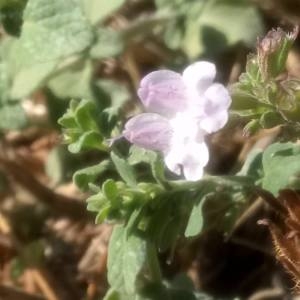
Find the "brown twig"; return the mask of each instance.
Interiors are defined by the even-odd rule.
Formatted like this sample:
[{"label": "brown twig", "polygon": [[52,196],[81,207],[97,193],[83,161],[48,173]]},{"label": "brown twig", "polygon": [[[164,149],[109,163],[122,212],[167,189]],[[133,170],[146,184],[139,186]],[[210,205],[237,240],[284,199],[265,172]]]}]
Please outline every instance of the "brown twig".
[{"label": "brown twig", "polygon": [[31,295],[19,289],[14,288],[10,286],[0,285],[0,299],[3,300],[46,300],[43,297],[35,295]]},{"label": "brown twig", "polygon": [[25,169],[20,165],[17,162],[0,157],[0,168],[13,178],[17,182],[24,187],[33,195],[40,201],[44,202],[53,211],[54,215],[59,216],[66,216],[72,219],[78,220],[90,218],[90,214],[86,212],[86,207],[85,203],[79,201],[69,197],[55,193],[50,189],[38,181],[30,172],[30,170]]},{"label": "brown twig", "polygon": [[44,274],[40,270],[34,269],[30,271],[36,284],[45,296],[47,300],[59,300],[59,298],[58,296],[49,283]]}]

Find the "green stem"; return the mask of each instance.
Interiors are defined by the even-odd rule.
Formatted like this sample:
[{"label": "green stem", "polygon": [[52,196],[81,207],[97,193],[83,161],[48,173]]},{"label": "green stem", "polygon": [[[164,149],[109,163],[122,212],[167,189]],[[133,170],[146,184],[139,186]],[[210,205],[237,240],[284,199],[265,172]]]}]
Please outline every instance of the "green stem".
[{"label": "green stem", "polygon": [[213,183],[222,186],[227,186],[238,185],[246,187],[253,187],[254,185],[253,180],[251,177],[247,176],[241,176],[237,175],[231,176],[232,175],[222,176],[215,176],[205,175],[201,180],[193,182],[186,181],[182,180],[172,181],[168,182],[173,189],[174,190],[178,191],[190,189],[195,189],[197,190],[208,184]]},{"label": "green stem", "polygon": [[147,246],[148,264],[150,272],[151,278],[154,282],[161,282],[162,280],[162,276],[160,266],[158,259],[157,251],[155,246],[153,242],[149,242],[148,241]]}]

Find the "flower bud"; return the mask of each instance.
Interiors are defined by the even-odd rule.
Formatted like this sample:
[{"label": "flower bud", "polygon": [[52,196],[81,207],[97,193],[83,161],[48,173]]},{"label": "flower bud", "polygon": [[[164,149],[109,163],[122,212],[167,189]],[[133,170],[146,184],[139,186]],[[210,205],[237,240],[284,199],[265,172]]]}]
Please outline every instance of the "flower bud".
[{"label": "flower bud", "polygon": [[258,62],[261,73],[264,79],[275,78],[279,75],[284,71],[288,53],[299,32],[299,28],[300,27],[296,26],[291,33],[286,33],[280,28],[276,29],[278,30],[273,29],[261,40],[257,43]]}]

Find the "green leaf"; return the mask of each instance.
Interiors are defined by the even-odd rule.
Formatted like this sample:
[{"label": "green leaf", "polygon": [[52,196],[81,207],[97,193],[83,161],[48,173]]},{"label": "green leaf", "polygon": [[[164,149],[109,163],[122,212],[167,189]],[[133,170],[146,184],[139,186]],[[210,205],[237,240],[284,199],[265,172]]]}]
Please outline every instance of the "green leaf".
[{"label": "green leaf", "polygon": [[118,197],[119,192],[116,184],[112,179],[108,179],[103,183],[102,187],[102,191],[106,198],[111,202],[111,206],[114,207],[118,205],[117,199]]},{"label": "green leaf", "polygon": [[132,186],[136,186],[137,184],[133,168],[131,167],[127,161],[119,156],[114,152],[111,152],[111,158],[118,172],[122,178],[128,185]]},{"label": "green leaf", "polygon": [[140,163],[142,162],[149,163],[153,160],[156,155],[156,153],[150,150],[147,150],[143,148],[139,147],[135,145],[133,145],[130,147],[129,154],[128,163],[131,165],[135,165]]},{"label": "green leaf", "polygon": [[263,128],[272,128],[283,123],[284,120],[278,112],[268,111],[261,115],[260,120],[259,120],[262,127]]},{"label": "green leaf", "polygon": [[78,153],[85,150],[96,149],[103,151],[105,151],[108,149],[103,145],[102,140],[103,142],[102,136],[98,133],[94,131],[87,131],[80,136],[79,139],[72,143],[68,146],[68,150],[72,153]]},{"label": "green leaf", "polygon": [[75,118],[75,113],[78,102],[74,99],[70,101],[70,103],[69,107],[65,113],[60,119],[59,117],[58,124],[60,125],[66,129],[72,129],[72,130],[77,128],[77,124]]},{"label": "green leaf", "polygon": [[202,230],[204,225],[203,212],[203,206],[209,195],[211,195],[213,191],[215,191],[216,187],[214,183],[205,183],[205,186],[203,186],[196,198],[195,201],[194,205],[191,211],[187,224],[184,235],[186,236],[184,237],[193,237],[201,233]]},{"label": "green leaf", "polygon": [[9,130],[15,129],[19,129],[25,127],[27,124],[27,118],[25,112],[23,108],[20,104],[7,104],[7,105],[0,107],[0,129],[5,129],[3,130],[11,129]]},{"label": "green leaf", "polygon": [[75,100],[71,100],[70,106],[66,113],[58,120],[58,123],[67,129],[77,129],[81,132],[82,131],[98,131],[98,127],[95,120],[97,112],[96,106],[94,102],[84,99],[79,102]]},{"label": "green leaf", "polygon": [[119,108],[127,101],[131,98],[131,94],[128,89],[125,85],[119,82],[112,80],[105,79],[101,79],[96,82],[96,86],[100,88],[104,93],[110,97],[110,104],[112,107]]},{"label": "green leaf", "polygon": [[166,0],[155,0],[155,4],[156,6],[159,10],[167,7],[172,8],[179,8],[187,2],[190,4],[194,0],[172,0],[174,1]]},{"label": "green leaf", "polygon": [[137,228],[143,216],[144,208],[142,205],[141,207],[132,211],[129,219],[126,225],[127,235],[127,237],[133,234]]},{"label": "green leaf", "polygon": [[83,99],[79,102],[75,101],[71,101],[70,106],[66,113],[58,120],[58,123],[64,127],[65,139],[69,144],[69,151],[73,153],[77,153],[83,150],[93,149],[97,149],[103,151],[107,151],[107,146],[103,142],[103,138],[99,131],[96,121],[97,108],[94,102]]},{"label": "green leaf", "polygon": [[103,136],[110,137],[112,136],[112,132],[116,127],[116,126],[120,120],[119,114],[121,109],[127,100],[130,99],[131,95],[129,92],[127,87],[119,82],[111,80],[107,80],[101,79],[96,82],[95,85],[99,94],[97,99],[101,99],[101,103],[103,109],[99,115],[98,120],[97,118],[99,128],[101,128],[101,132]]},{"label": "green leaf", "polygon": [[125,1],[126,0],[112,0],[108,1],[90,0],[80,0],[83,4],[84,9],[85,13],[92,25],[104,20],[108,17],[115,11],[121,7]]},{"label": "green leaf", "polygon": [[76,107],[75,114],[74,112],[74,117],[78,126],[81,130],[85,131],[89,130],[98,131],[98,128],[94,118],[96,113],[96,106],[94,102],[88,100],[82,99]]},{"label": "green leaf", "polygon": [[162,183],[166,181],[165,175],[164,171],[165,171],[164,167],[164,163],[163,162],[162,157],[155,153],[157,155],[151,161],[151,171],[153,176],[158,183]]},{"label": "green leaf", "polygon": [[105,160],[100,163],[96,165],[84,168],[75,172],[73,176],[73,181],[76,185],[79,188],[85,192],[88,188],[90,183],[94,183],[100,175],[106,171],[107,170],[111,168],[111,163],[109,160]]},{"label": "green leaf", "polygon": [[130,148],[128,161],[130,165],[135,165],[143,162],[146,163],[150,164],[152,174],[158,183],[164,182],[165,180],[164,169],[164,165],[162,159],[156,152],[139,147],[133,144]]},{"label": "green leaf", "polygon": [[146,258],[146,242],[140,238],[136,236],[131,236],[127,239],[126,228],[119,226],[115,226],[113,233],[110,240],[108,254],[108,261],[107,265],[108,269],[108,281],[112,288],[120,292],[124,292],[126,294],[136,294],[136,285],[139,273],[140,273],[144,265]]},{"label": "green leaf", "polygon": [[90,25],[89,25],[83,12],[80,0],[53,0],[49,2],[48,0],[29,0],[24,13],[24,21],[22,30],[21,41],[24,48],[28,50],[28,53],[35,56],[35,61],[40,62],[44,62],[69,56],[82,51],[88,47],[92,43],[93,35]]},{"label": "green leaf", "polygon": [[195,58],[204,53],[211,55],[217,54],[229,46],[242,42],[246,45],[252,47],[256,42],[257,36],[261,35],[263,31],[263,26],[262,19],[256,7],[247,1],[228,1],[213,0],[204,2],[201,1],[190,6],[187,15],[185,38],[182,41],[182,48],[190,58]]},{"label": "green leaf", "polygon": [[201,232],[203,228],[203,223],[202,207],[205,202],[205,198],[204,198],[195,205],[194,206],[191,212],[188,222],[185,232],[185,237],[192,237],[196,236],[201,233]]},{"label": "green leaf", "polygon": [[9,7],[22,4],[22,3],[26,3],[27,0],[0,0],[0,9],[2,9],[4,7]]},{"label": "green leaf", "polygon": [[[10,93],[10,97],[18,99],[28,95],[36,89],[41,86],[41,85],[48,76],[48,75],[54,71],[56,67],[58,62],[56,60],[38,64],[34,64],[25,68],[23,68],[18,72],[14,78],[12,88]],[[24,59],[26,59],[25,56],[24,54]]]},{"label": "green leaf", "polygon": [[262,173],[262,150],[260,149],[252,149],[254,150],[250,151],[243,165],[241,170],[236,174],[239,176],[251,176],[255,178],[256,180],[262,176],[261,171]]},{"label": "green leaf", "polygon": [[0,65],[0,105],[2,105],[9,101],[9,97],[10,79],[9,77],[7,65],[5,62],[1,62]]},{"label": "green leaf", "polygon": [[300,145],[289,142],[290,143],[277,143],[273,144],[267,148],[263,154],[263,158],[262,161],[263,165],[264,175],[262,183],[262,187],[275,195],[278,195],[279,190],[288,187],[293,181],[295,177],[300,174]]},{"label": "green leaf", "polygon": [[246,135],[250,135],[253,134],[258,131],[261,127],[259,121],[260,120],[254,119],[253,119],[247,123],[244,128],[244,132]]},{"label": "green leaf", "polygon": [[103,207],[102,206],[96,217],[96,221],[95,219],[96,224],[100,224],[104,222],[104,221],[108,216],[111,210],[111,206],[110,203],[106,203]]},{"label": "green leaf", "polygon": [[90,52],[90,56],[95,59],[103,59],[117,56],[117,55],[121,54],[124,49],[124,42],[122,38],[121,33],[111,29],[107,28],[98,28],[97,31],[97,36],[96,43],[91,47]]},{"label": "green leaf", "polygon": [[21,36],[12,52],[12,60],[14,63],[14,74],[15,76],[11,93],[11,97],[16,98],[20,98],[26,96],[32,92],[38,87],[54,72],[61,61],[85,50],[93,42],[93,33],[82,11],[80,0],[68,0],[64,1],[56,0],[51,1],[43,0],[29,0],[25,9],[23,18],[24,22],[22,28]]},{"label": "green leaf", "polygon": [[102,210],[105,205],[107,205],[108,200],[106,198],[103,194],[104,193],[100,192],[98,194],[90,196],[87,200],[87,209],[88,211],[97,212],[97,213]]},{"label": "green leaf", "polygon": [[48,82],[48,86],[51,90],[57,97],[64,98],[73,98],[78,99],[82,98],[87,99],[93,99],[94,95],[91,88],[91,82],[93,69],[90,60],[87,60],[84,62],[81,61],[76,64],[70,68],[68,68],[64,71],[61,72]]},{"label": "green leaf", "polygon": [[109,289],[103,299],[104,300],[121,300],[119,293],[117,291],[113,289]]}]

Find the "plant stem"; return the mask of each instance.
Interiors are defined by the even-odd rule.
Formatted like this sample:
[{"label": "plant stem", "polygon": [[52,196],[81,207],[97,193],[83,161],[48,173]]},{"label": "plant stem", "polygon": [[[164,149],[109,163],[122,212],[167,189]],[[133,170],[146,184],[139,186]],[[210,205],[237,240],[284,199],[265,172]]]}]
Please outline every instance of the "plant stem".
[{"label": "plant stem", "polygon": [[191,181],[178,180],[176,181],[170,181],[169,184],[172,188],[173,190],[180,191],[184,191],[188,189],[199,189],[208,184],[215,184],[221,186],[228,186],[239,185],[245,187],[251,187],[251,188],[255,186],[253,180],[250,176],[231,175],[223,176],[217,176],[205,175],[201,180],[193,182]]},{"label": "plant stem", "polygon": [[153,242],[149,242],[148,241],[147,246],[148,264],[150,272],[151,278],[154,282],[161,282],[162,280],[162,276],[158,259],[157,251],[155,246]]}]

